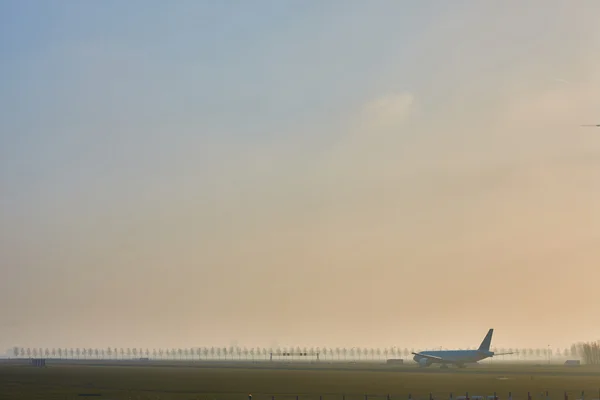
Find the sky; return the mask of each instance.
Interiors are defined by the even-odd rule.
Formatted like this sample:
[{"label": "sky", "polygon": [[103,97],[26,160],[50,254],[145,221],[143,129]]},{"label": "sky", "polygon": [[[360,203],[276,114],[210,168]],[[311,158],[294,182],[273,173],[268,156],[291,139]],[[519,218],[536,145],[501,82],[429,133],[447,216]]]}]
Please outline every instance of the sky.
[{"label": "sky", "polygon": [[578,127],[600,122],[600,3],[594,0],[476,1],[325,0],[321,1],[75,1],[0,1],[0,349],[16,346],[49,347],[122,347],[265,346],[464,347],[478,345],[488,328],[495,328],[493,345],[500,347],[566,347],[575,341],[600,339],[600,321],[597,317],[597,283],[600,278],[600,129]]}]

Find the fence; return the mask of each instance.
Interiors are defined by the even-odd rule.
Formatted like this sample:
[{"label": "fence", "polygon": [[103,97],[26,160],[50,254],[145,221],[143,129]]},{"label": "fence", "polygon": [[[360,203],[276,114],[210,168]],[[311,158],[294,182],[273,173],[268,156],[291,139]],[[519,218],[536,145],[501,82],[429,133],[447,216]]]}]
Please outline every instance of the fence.
[{"label": "fence", "polygon": [[[585,391],[569,390],[551,393],[549,391],[537,392],[517,393],[509,392],[504,394],[495,392],[483,393],[472,393],[467,392],[463,394],[436,392],[413,394],[386,393],[382,394],[370,393],[325,393],[321,394],[309,393],[300,393],[296,394],[284,393],[273,394],[265,393],[254,393],[248,396],[248,400],[600,400],[600,389],[595,393],[586,395]],[[243,394],[238,393],[238,398],[243,400]],[[227,397],[231,398],[234,393],[229,393]]]},{"label": "fence", "polygon": [[173,391],[166,392],[156,391],[132,391],[116,393],[88,392],[69,396],[48,394],[43,397],[44,400],[65,400],[80,399],[92,397],[107,400],[150,400],[177,399],[200,400],[600,400],[600,390],[593,394],[575,390],[567,390],[559,393],[541,392],[476,393],[465,392],[461,394],[437,392],[412,394],[414,393],[324,393],[320,394],[310,393],[260,393],[222,392],[216,393]]}]

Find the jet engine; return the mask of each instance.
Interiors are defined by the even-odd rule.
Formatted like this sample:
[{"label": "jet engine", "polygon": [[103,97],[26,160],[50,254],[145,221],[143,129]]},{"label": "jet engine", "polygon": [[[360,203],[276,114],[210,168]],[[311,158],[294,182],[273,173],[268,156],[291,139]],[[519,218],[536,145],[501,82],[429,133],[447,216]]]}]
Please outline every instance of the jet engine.
[{"label": "jet engine", "polygon": [[418,362],[420,367],[427,367],[431,365],[432,364],[431,361],[426,358],[421,358]]}]

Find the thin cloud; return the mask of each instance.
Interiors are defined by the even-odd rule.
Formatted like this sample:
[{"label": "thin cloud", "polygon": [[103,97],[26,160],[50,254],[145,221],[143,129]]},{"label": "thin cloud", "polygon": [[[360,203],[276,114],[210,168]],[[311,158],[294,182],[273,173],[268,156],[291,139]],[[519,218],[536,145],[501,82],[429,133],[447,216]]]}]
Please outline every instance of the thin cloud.
[{"label": "thin cloud", "polygon": [[404,92],[402,93],[396,93],[385,95],[368,102],[363,106],[362,115],[363,127],[378,130],[384,130],[398,128],[410,119],[414,114],[416,110],[415,97],[410,93]]}]

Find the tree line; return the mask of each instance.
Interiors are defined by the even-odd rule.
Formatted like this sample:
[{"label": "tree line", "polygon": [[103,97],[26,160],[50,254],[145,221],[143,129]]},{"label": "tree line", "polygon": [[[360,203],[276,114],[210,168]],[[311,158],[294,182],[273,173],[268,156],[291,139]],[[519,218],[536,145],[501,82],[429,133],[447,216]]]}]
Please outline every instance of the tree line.
[{"label": "tree line", "polygon": [[[299,358],[293,355],[301,353],[313,358],[318,354],[321,360],[379,360],[402,357],[410,358],[415,349],[391,347],[387,348],[339,347],[280,347],[274,348],[229,346],[231,347],[203,347],[187,348],[147,349],[130,347],[124,348],[111,347],[103,348],[49,348],[21,347],[15,346],[12,350],[12,356],[18,358],[92,359],[127,360],[143,358],[163,360],[254,360],[286,357]],[[580,357],[586,360],[593,360],[600,356],[599,342],[593,343],[580,343],[564,349],[536,348],[493,348],[492,351],[502,353],[515,353],[511,355],[501,356],[502,359],[513,360],[546,359],[552,357],[559,358]]]},{"label": "tree line", "polygon": [[594,342],[581,342],[576,345],[579,354],[580,354],[582,361],[586,364],[591,364],[596,365],[600,364],[600,341],[596,341]]}]

